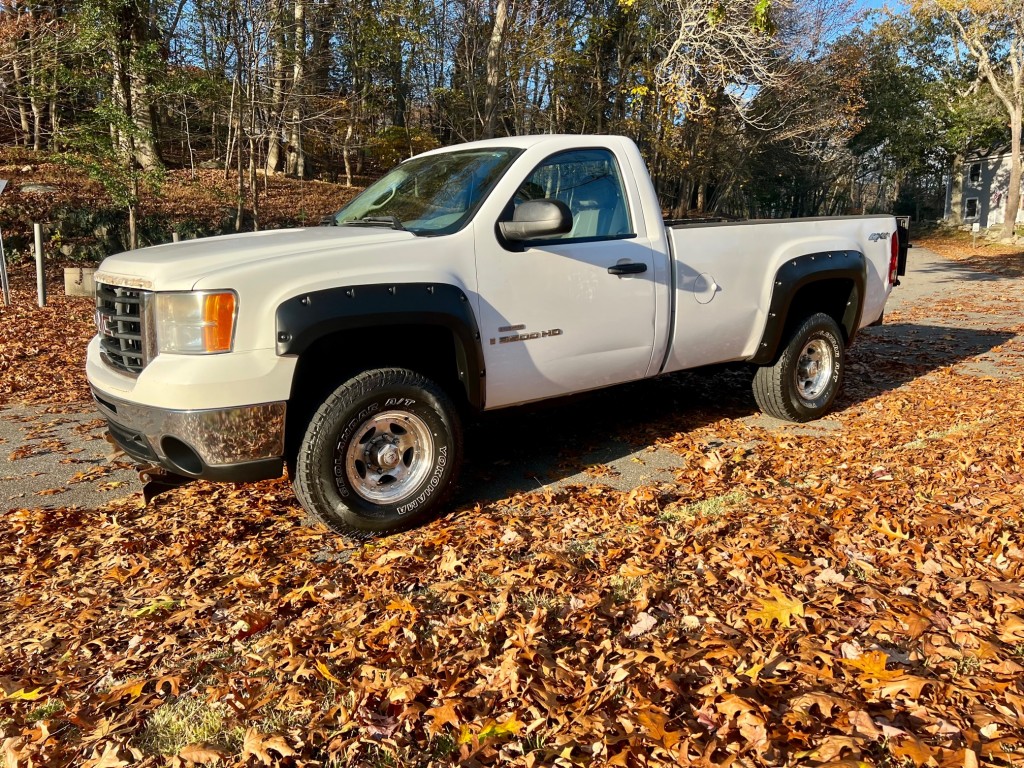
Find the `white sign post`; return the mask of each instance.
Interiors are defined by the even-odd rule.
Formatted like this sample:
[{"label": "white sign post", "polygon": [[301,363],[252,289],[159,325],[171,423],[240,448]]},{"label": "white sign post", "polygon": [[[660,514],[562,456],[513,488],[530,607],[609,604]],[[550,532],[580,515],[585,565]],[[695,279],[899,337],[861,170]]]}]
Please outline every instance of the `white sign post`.
[{"label": "white sign post", "polygon": [[37,279],[37,290],[38,306],[41,308],[46,306],[45,262],[43,250],[42,237],[42,225],[38,223],[33,224]]},{"label": "white sign post", "polygon": [[975,221],[972,225],[972,247],[976,247],[976,240],[977,236],[980,231],[980,223]]},{"label": "white sign post", "polygon": [[[2,287],[3,298],[5,306],[11,306],[11,301],[9,280],[6,265],[6,260],[3,243],[2,232],[0,232],[0,287]],[[0,193],[2,193],[8,183],[6,179],[0,179]]]}]

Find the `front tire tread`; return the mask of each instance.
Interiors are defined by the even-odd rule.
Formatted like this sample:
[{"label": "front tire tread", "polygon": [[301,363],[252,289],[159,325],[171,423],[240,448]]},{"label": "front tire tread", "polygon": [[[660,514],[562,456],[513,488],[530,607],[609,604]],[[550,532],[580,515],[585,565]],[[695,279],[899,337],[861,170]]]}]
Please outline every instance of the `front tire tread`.
[{"label": "front tire tread", "polygon": [[[363,372],[343,383],[322,403],[313,416],[298,449],[293,482],[294,493],[304,509],[325,526],[338,533],[362,537],[401,531],[423,521],[447,501],[454,489],[458,468],[461,461],[461,431],[456,408],[444,390],[429,379],[411,370],[400,368],[381,368]],[[446,481],[420,508],[402,516],[384,514],[377,516],[364,515],[341,500],[332,500],[330,489],[324,489],[324,448],[334,443],[342,426],[355,406],[390,392],[417,392],[432,404],[432,408],[447,425],[452,449],[447,461],[451,469]]]}]

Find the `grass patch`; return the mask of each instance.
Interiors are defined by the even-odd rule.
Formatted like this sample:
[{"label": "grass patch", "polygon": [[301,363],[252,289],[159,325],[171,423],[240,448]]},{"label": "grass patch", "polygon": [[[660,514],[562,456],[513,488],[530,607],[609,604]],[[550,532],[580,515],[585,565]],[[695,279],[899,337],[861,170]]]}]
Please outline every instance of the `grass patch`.
[{"label": "grass patch", "polygon": [[165,703],[152,712],[139,738],[138,745],[144,752],[153,755],[175,755],[185,746],[195,743],[210,743],[224,748],[228,751],[236,752],[241,748],[244,732],[242,727],[229,725],[224,709],[189,694]]},{"label": "grass patch", "polygon": [[515,600],[515,604],[521,609],[530,613],[539,608],[549,612],[559,610],[566,604],[566,598],[560,595],[542,594],[538,592],[529,592],[520,596]]},{"label": "grass patch", "polygon": [[627,578],[617,575],[610,577],[609,583],[612,589],[611,596],[614,602],[619,603],[631,602],[639,594],[644,582],[643,577]]},{"label": "grass patch", "polygon": [[954,425],[948,429],[935,431],[928,434],[923,438],[898,446],[897,450],[904,449],[920,449],[925,447],[929,441],[940,440],[948,437],[962,434],[969,431],[978,426],[981,426],[992,422],[993,418],[987,418],[963,424]]},{"label": "grass patch", "polygon": [[598,544],[597,537],[588,539],[574,539],[565,544],[564,550],[571,560],[577,563],[588,559],[591,554],[597,549]]},{"label": "grass patch", "polygon": [[969,676],[977,673],[981,667],[981,660],[977,657],[973,655],[967,655],[957,660],[954,672],[956,676]]},{"label": "grass patch", "polygon": [[143,618],[149,616],[155,616],[172,611],[179,606],[178,600],[168,599],[158,599],[151,602],[145,606],[131,613],[132,618]]},{"label": "grass patch", "polygon": [[26,719],[29,722],[36,722],[50,719],[56,713],[62,711],[65,707],[64,701],[58,699],[52,699],[27,714]]},{"label": "grass patch", "polygon": [[740,491],[733,491],[729,493],[680,506],[671,505],[661,512],[658,519],[663,522],[692,522],[701,518],[716,519],[746,500],[746,495]]}]

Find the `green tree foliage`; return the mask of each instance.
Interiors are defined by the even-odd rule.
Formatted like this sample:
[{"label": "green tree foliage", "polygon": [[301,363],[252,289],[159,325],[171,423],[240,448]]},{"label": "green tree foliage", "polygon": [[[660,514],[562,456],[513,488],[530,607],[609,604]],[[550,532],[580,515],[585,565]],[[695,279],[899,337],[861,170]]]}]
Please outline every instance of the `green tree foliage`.
[{"label": "green tree foliage", "polygon": [[259,219],[259,173],[343,178],[354,184],[421,148],[483,137],[544,132],[623,133],[637,139],[650,165],[665,208],[673,214],[797,215],[890,209],[901,196],[928,197],[920,212],[934,215],[942,177],[956,158],[991,135],[992,88],[981,85],[980,70],[939,14],[884,20],[869,31],[852,32],[853,1],[787,0],[596,0],[159,0],[55,0],[52,6],[4,5],[0,13],[0,103],[7,116],[6,141],[89,153],[109,188],[129,190],[159,167],[218,164],[238,180],[238,225]]},{"label": "green tree foliage", "polygon": [[1005,239],[1013,238],[1015,231],[1015,224],[1021,201],[1021,189],[1024,178],[1024,154],[1022,150],[1022,135],[1024,120],[1024,0],[915,0],[910,4],[914,17],[922,24],[932,25],[940,31],[939,44],[948,47],[956,58],[970,62],[977,69],[977,79],[989,88],[1002,108],[1009,131],[1010,147],[1010,169],[1006,187],[1004,218],[1001,235]]},{"label": "green tree foliage", "polygon": [[950,44],[949,28],[942,18],[908,17],[887,19],[869,31],[856,32],[845,43],[862,52],[865,74],[862,87],[865,107],[861,115],[863,124],[849,144],[866,190],[859,202],[865,210],[888,210],[895,206],[900,213],[940,218],[944,209],[947,178],[957,170],[968,151],[998,145],[1009,138],[991,91],[980,78],[976,64]]}]

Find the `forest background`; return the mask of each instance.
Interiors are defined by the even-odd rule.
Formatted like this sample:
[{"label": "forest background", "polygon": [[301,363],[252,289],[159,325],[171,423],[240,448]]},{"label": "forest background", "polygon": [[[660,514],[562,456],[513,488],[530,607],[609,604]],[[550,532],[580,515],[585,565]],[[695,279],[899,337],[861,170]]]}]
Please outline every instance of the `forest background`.
[{"label": "forest background", "polygon": [[[103,189],[105,204],[44,203],[22,196],[0,205],[0,224],[17,249],[41,215],[57,223],[56,238],[97,240],[103,249],[169,239],[168,226],[191,235],[292,224],[311,215],[303,209],[284,217],[263,214],[276,176],[359,185],[407,156],[435,146],[488,137],[546,132],[627,134],[645,154],[667,214],[770,217],[895,212],[926,221],[942,218],[946,184],[970,151],[1012,145],[1019,189],[1024,7],[1022,0],[918,0],[890,11],[869,12],[854,0],[600,0],[85,0],[3,1],[0,5],[0,140],[11,168],[51,161],[80,171]],[[181,214],[172,222],[147,199],[181,193],[168,179],[209,189],[215,176],[232,198],[198,216]],[[67,246],[64,254],[103,255]]]}]

